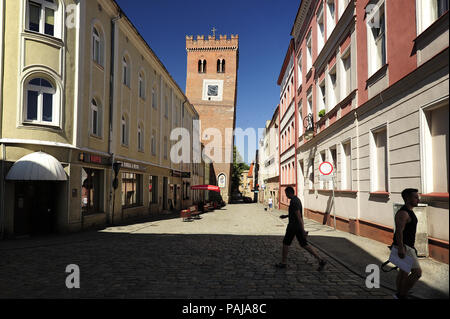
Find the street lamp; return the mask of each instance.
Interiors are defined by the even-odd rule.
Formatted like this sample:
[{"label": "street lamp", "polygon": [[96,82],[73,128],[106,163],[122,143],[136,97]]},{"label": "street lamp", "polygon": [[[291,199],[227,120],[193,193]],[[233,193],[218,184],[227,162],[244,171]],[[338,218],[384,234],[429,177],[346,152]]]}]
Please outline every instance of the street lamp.
[{"label": "street lamp", "polygon": [[311,140],[314,135],[314,122],[313,115],[310,113],[304,117],[303,122],[304,126],[306,129],[304,134],[305,136],[305,140],[309,141],[310,140]]}]

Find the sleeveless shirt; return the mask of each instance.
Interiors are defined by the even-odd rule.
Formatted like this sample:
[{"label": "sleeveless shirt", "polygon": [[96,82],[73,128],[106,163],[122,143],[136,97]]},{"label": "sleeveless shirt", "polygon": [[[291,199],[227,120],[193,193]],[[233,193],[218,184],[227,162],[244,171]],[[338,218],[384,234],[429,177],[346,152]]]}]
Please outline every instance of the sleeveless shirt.
[{"label": "sleeveless shirt", "polygon": [[[407,212],[410,218],[410,222],[406,223],[406,224],[403,231],[403,244],[408,246],[414,248],[416,233],[417,226],[418,220],[415,214],[412,210],[410,210],[405,206],[404,206],[398,211],[403,210]],[[394,233],[393,245],[398,245],[395,234]]]}]

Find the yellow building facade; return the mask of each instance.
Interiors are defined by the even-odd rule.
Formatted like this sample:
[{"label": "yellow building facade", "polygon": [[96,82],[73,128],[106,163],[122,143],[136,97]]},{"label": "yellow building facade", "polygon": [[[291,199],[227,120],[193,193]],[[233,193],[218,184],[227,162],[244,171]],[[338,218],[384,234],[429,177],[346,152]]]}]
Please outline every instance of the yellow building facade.
[{"label": "yellow building facade", "polygon": [[193,141],[194,122],[199,115],[161,62],[117,4],[111,0],[87,1],[61,0],[0,0],[0,43],[4,49],[0,54],[1,116],[0,142],[1,176],[1,214],[2,236],[17,236],[41,233],[78,231],[86,228],[126,222],[131,219],[165,211],[182,209],[202,199],[202,194],[193,194],[189,187],[203,182],[204,164],[192,164],[192,150],[188,162],[178,163],[171,161],[171,148],[179,141],[170,139],[173,128],[183,127],[189,131],[191,146]]}]

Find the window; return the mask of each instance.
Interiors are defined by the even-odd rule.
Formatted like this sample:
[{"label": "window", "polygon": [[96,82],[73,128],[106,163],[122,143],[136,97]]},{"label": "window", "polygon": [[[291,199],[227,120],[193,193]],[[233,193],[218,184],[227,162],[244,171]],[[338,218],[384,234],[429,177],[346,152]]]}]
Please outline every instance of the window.
[{"label": "window", "polygon": [[[334,180],[337,180],[338,172],[337,150],[336,146],[332,146],[329,150],[329,161],[333,166],[333,175],[337,178]],[[334,181],[333,180],[328,182],[329,189],[332,189]]]},{"label": "window", "polygon": [[380,5],[373,8],[370,12],[367,18],[367,23],[366,25],[368,37],[368,60],[369,68],[368,66],[369,77],[377,71],[386,64],[386,46],[385,23],[385,18],[384,3]]},{"label": "window", "polygon": [[338,99],[338,93],[337,84],[336,77],[337,79],[336,70],[336,65],[334,65],[334,66],[330,68],[328,75],[328,106],[329,110],[333,108],[336,106]]},{"label": "window", "polygon": [[139,87],[139,96],[141,99],[145,99],[145,80],[144,73],[142,72],[140,72],[138,77]]},{"label": "window", "polygon": [[351,145],[350,141],[349,141],[342,144],[342,153],[341,157],[342,159],[341,180],[341,188],[344,190],[352,190],[352,173],[351,152]]},{"label": "window", "polygon": [[144,134],[143,125],[141,124],[138,125],[138,130],[137,139],[138,149],[139,151],[143,151],[144,149]]},{"label": "window", "polygon": [[94,27],[93,30],[93,36],[92,34],[93,42],[93,60],[99,65],[103,67],[104,65],[104,44],[103,39],[100,33],[96,27]]},{"label": "window", "polygon": [[303,135],[304,127],[303,107],[303,103],[302,100],[300,100],[298,105],[299,109],[299,131],[298,135],[299,137]]},{"label": "window", "polygon": [[307,71],[309,74],[309,72],[312,67],[312,47],[311,34],[311,30],[308,35],[306,44],[307,48]]},{"label": "window", "polygon": [[388,192],[388,161],[387,138],[387,131],[385,127],[372,131],[371,148],[371,192]]},{"label": "window", "polygon": [[128,122],[128,117],[125,115],[123,115],[121,121],[121,142],[123,146],[128,146],[129,127]]},{"label": "window", "polygon": [[159,203],[158,202],[158,176],[150,176],[149,179],[149,189],[150,195],[149,193],[150,203],[155,204]]},{"label": "window", "polygon": [[155,137],[156,133],[154,129],[152,132],[151,141],[151,151],[153,156],[157,155],[156,154],[156,142]]},{"label": "window", "polygon": [[339,0],[338,6],[339,12],[339,18],[341,17],[347,7],[348,3],[349,5],[350,0]]},{"label": "window", "polygon": [[341,71],[342,69],[340,82],[341,86],[341,93],[342,99],[346,97],[350,94],[351,90],[351,61],[350,46],[343,55],[342,53],[341,60]]},{"label": "window", "polygon": [[24,119],[25,122],[30,123],[49,125],[55,125],[59,124],[59,108],[55,106],[59,104],[57,91],[54,86],[49,80],[42,78],[32,78],[26,85]]},{"label": "window", "polygon": [[165,118],[168,118],[169,106],[169,99],[167,95],[166,95],[164,99],[164,114]]},{"label": "window", "polygon": [[152,90],[152,107],[156,109],[157,109],[158,101],[156,89],[156,87],[153,87]]},{"label": "window", "polygon": [[166,136],[164,138],[164,159],[167,159],[168,157],[168,140]]},{"label": "window", "polygon": [[[319,153],[319,157],[320,163],[322,163],[326,161],[326,153],[327,152],[323,151]],[[320,189],[324,189],[324,182],[321,180],[319,180],[319,187]],[[320,170],[320,165],[319,168]]]},{"label": "window", "polygon": [[[304,186],[305,184],[304,166],[304,162],[303,160],[299,160],[298,165],[299,163],[298,170],[299,182],[299,186]],[[300,189],[302,189],[301,187]]]},{"label": "window", "polygon": [[441,106],[428,108],[422,114],[423,119],[422,124],[423,136],[422,141],[423,153],[423,162],[422,166],[423,172],[423,193],[449,193],[449,187],[448,183],[449,173],[449,128],[448,124],[449,110],[449,104]]},{"label": "window", "polygon": [[327,38],[329,38],[331,34],[335,27],[336,22],[335,21],[335,0],[328,0],[326,1],[327,15]]},{"label": "window", "polygon": [[225,60],[223,59],[218,59],[217,62],[217,73],[225,73]]},{"label": "window", "polygon": [[60,36],[60,31],[57,25],[55,27],[55,20],[59,18],[58,4],[56,1],[58,0],[36,0],[32,1],[28,1],[27,24],[27,30],[38,32],[46,35],[58,37]]},{"label": "window", "polygon": [[103,198],[102,193],[102,189],[103,171],[99,170],[92,169],[86,168],[82,168],[82,185],[81,198],[82,200],[81,205],[83,214],[98,213],[101,209],[101,201]]},{"label": "window", "polygon": [[140,174],[131,173],[124,172],[122,175],[122,207],[131,207],[135,206],[142,205],[142,175]]},{"label": "window", "polygon": [[323,5],[322,3],[318,11],[317,18],[317,53],[318,55],[321,51],[324,45],[325,41],[325,35],[324,18],[323,9]]},{"label": "window", "polygon": [[318,93],[317,100],[317,111],[320,118],[320,111],[325,110],[326,113],[326,100],[325,81],[323,80],[320,84],[319,82],[317,93]]},{"label": "window", "polygon": [[128,60],[124,55],[122,62],[123,81],[123,84],[129,87],[130,87],[130,69]]},{"label": "window", "polygon": [[207,64],[206,60],[202,59],[204,60],[199,60],[198,63],[198,73],[206,73],[206,70]]},{"label": "window", "polygon": [[416,15],[417,13],[417,34],[421,33],[425,30],[432,24],[441,16],[448,11],[449,7],[449,0],[416,0],[417,6]]},{"label": "window", "polygon": [[98,103],[96,99],[92,99],[91,104],[91,134],[100,137],[102,136],[102,108],[100,104],[101,103]]},{"label": "window", "polygon": [[310,159],[309,162],[308,171],[308,175],[309,189],[314,189],[314,159]]},{"label": "window", "polygon": [[298,74],[297,78],[298,84],[298,89],[302,84],[303,75],[302,72],[302,53],[300,53],[298,58],[298,62],[297,66]]}]

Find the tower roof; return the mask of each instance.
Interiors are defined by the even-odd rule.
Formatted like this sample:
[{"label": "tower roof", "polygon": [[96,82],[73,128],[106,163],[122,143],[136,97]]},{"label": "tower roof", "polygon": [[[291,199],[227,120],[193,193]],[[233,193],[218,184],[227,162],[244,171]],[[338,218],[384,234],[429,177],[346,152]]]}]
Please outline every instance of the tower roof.
[{"label": "tower roof", "polygon": [[195,41],[193,35],[186,35],[186,48],[188,51],[201,50],[237,50],[239,46],[239,36],[232,34],[230,39],[225,35],[219,35],[219,38],[214,37],[216,36],[209,35],[206,40],[204,35],[197,35]]}]

